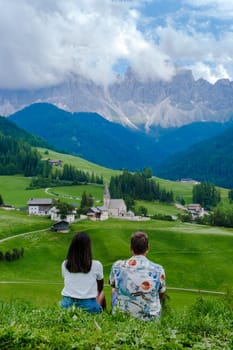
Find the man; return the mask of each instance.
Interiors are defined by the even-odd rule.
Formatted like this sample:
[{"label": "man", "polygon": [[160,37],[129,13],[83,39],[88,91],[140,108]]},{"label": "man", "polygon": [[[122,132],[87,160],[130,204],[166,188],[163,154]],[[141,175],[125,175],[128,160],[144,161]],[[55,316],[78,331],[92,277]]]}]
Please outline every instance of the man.
[{"label": "man", "polygon": [[110,275],[110,283],[113,288],[112,302],[113,312],[117,309],[141,320],[149,320],[159,317],[161,312],[161,305],[160,301],[163,297],[166,289],[165,284],[165,272],[162,266],[152,262],[146,258],[149,247],[147,234],[139,231],[131,235],[131,251],[133,256],[127,260],[119,260],[113,264]]}]

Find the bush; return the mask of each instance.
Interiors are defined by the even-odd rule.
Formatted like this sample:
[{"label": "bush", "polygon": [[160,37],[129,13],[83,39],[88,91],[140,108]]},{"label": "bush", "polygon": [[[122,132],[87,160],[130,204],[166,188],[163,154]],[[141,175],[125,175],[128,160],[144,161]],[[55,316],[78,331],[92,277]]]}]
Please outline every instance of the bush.
[{"label": "bush", "polygon": [[16,260],[22,257],[23,257],[24,253],[24,249],[23,248],[17,249],[19,248],[13,248],[12,252],[8,251],[4,254],[3,252],[0,252],[0,261],[4,261],[4,260],[8,262]]}]

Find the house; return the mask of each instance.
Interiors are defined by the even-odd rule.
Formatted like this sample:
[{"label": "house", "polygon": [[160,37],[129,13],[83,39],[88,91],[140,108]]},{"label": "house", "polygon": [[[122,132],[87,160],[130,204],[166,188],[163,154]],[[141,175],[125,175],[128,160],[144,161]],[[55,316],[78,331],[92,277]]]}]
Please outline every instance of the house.
[{"label": "house", "polygon": [[[59,210],[55,207],[57,206],[53,206],[50,210],[49,212],[51,220],[54,221],[60,221],[62,220]],[[75,220],[76,215],[76,211],[75,208],[72,212],[72,213],[67,214],[65,218],[64,219],[69,223],[73,223]]]},{"label": "house", "polygon": [[31,198],[28,202],[28,209],[29,215],[40,215],[38,216],[48,215],[50,214],[50,210],[52,207],[53,202],[52,199],[35,198]]},{"label": "house", "polygon": [[100,206],[102,207],[91,207],[88,211],[86,215],[87,215],[88,219],[92,220],[93,221],[101,220],[102,221],[108,219],[109,215],[108,214],[108,209],[104,206]]},{"label": "house", "polygon": [[41,161],[45,161],[49,162],[52,166],[62,166],[62,161],[60,160],[53,159],[55,160],[48,158],[42,158]]},{"label": "house", "polygon": [[54,224],[51,228],[52,231],[59,232],[68,232],[69,230],[69,223],[67,221],[63,220],[60,221]]},{"label": "house", "polygon": [[48,161],[51,165],[56,166],[62,166],[62,161],[60,160],[55,160],[49,159]]},{"label": "house", "polygon": [[180,178],[182,179],[178,180],[179,182],[184,183],[194,184],[195,185],[200,184],[200,182],[191,178]]},{"label": "house", "polygon": [[187,205],[186,208],[188,212],[192,214],[192,217],[203,216],[204,214],[204,210],[201,206],[201,205],[197,203],[194,203]]}]

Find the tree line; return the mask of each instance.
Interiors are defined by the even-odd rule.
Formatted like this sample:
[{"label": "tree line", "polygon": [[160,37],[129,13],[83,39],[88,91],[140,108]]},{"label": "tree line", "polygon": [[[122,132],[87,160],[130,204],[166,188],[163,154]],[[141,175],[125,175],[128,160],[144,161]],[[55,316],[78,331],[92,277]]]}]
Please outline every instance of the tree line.
[{"label": "tree line", "polygon": [[160,188],[160,185],[150,178],[146,177],[144,172],[140,172],[138,171],[133,174],[126,170],[120,175],[116,176],[112,176],[110,180],[109,189],[112,198],[123,198],[126,202],[129,207],[130,202],[136,200],[144,200],[149,201],[158,200],[162,202],[170,203],[174,201],[173,196],[173,192]]},{"label": "tree line", "polygon": [[212,184],[207,182],[203,182],[199,184],[194,186],[193,189],[192,193],[193,203],[198,203],[203,207],[207,209],[209,209],[216,206],[221,200],[221,196],[220,191]]},{"label": "tree line", "polygon": [[103,184],[103,177],[98,175],[80,170],[71,165],[65,164],[62,169],[55,168],[47,161],[41,160],[41,156],[37,150],[32,148],[27,142],[13,139],[12,137],[0,134],[0,175],[9,175],[22,174],[25,176],[33,178],[29,187],[32,188],[38,188],[50,186],[69,185],[75,185],[81,183],[92,183]]},{"label": "tree line", "polygon": [[103,176],[96,175],[94,172],[90,173],[78,169],[72,165],[64,164],[63,168],[57,169],[59,168],[54,169],[52,165],[47,161],[41,161],[38,165],[37,172],[37,176],[33,177],[30,183],[29,188],[31,189],[36,188],[40,188],[60,186],[74,185],[85,184],[90,183],[103,184]]}]

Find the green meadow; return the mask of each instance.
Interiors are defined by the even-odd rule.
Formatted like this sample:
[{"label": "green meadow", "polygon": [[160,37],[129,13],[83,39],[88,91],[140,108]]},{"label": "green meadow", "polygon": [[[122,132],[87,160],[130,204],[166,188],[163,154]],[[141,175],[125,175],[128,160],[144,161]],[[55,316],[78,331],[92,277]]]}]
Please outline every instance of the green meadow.
[{"label": "green meadow", "polygon": [[[50,231],[52,222],[47,218],[29,216],[26,211],[8,211],[0,209],[0,241],[0,251],[5,252],[14,248],[24,248],[24,257],[16,261],[10,262],[0,262],[1,279],[0,288],[0,300],[13,300],[17,299],[29,301],[40,306],[58,305],[63,282],[61,276],[61,264],[66,255],[69,244],[74,233],[83,230],[88,232],[92,238],[94,258],[98,259],[104,264],[105,286],[109,306],[111,290],[108,284],[108,278],[111,266],[115,260],[129,257],[129,241],[131,233],[137,230],[143,230],[148,233],[150,240],[149,258],[163,265],[166,270],[169,302],[173,308],[181,308],[191,304],[201,293],[207,299],[213,294],[202,291],[225,292],[233,287],[233,269],[232,254],[233,230],[221,228],[182,223],[178,221],[170,222],[156,220],[135,222],[110,219],[104,222],[79,221],[71,225],[69,233],[57,233]],[[0,176],[0,192],[6,204],[21,208],[26,208],[29,198],[59,198],[75,205],[79,205],[83,190],[95,197],[95,205],[101,205],[103,197],[103,186],[94,184],[77,186],[57,187],[46,189],[26,190],[32,179],[19,176]],[[111,176],[120,172],[95,165],[80,158],[43,149],[40,149],[42,156],[54,159],[60,159],[65,163],[71,164],[80,169],[102,175],[105,183],[109,181]],[[174,197],[178,195],[183,197],[187,203],[192,201],[192,185],[155,178],[161,186],[174,192]],[[175,206],[156,202],[137,201],[136,206],[146,206],[149,215],[160,214],[178,215],[179,211]],[[227,189],[221,189],[222,205],[227,205]],[[3,239],[12,236],[16,236],[8,240]],[[216,294],[217,299],[222,295]]]},{"label": "green meadow", "polygon": [[[80,231],[88,231],[93,243],[93,257],[103,262],[106,286],[105,290],[110,306],[110,288],[107,284],[111,265],[115,260],[127,258],[130,254],[129,247],[129,241],[131,233],[137,230],[142,230],[148,233],[150,241],[150,249],[148,257],[162,265],[166,269],[169,303],[173,308],[182,308],[191,304],[200,293],[208,297],[212,293],[184,291],[175,289],[190,289],[220,292],[225,292],[233,288],[233,270],[232,255],[233,231],[222,228],[209,228],[211,227],[154,220],[143,222],[134,222],[112,219],[102,222],[80,221],[72,224],[70,233],[58,233],[47,230],[33,230],[33,226],[29,229],[27,220],[32,219],[25,214],[24,221],[18,213],[13,220],[12,212],[5,212],[5,217],[9,214],[9,219],[15,222],[17,228],[12,234],[19,230],[28,234],[18,236],[0,243],[0,250],[5,252],[17,247],[23,247],[25,252],[21,259],[10,262],[0,262],[1,279],[0,290],[0,300],[13,300],[17,299],[29,301],[40,306],[58,305],[63,282],[61,276],[61,264],[66,255],[69,244],[74,233]],[[5,237],[5,224],[3,225],[1,219],[0,230],[1,237]],[[42,227],[47,224],[46,220],[41,220]]]},{"label": "green meadow", "polygon": [[108,182],[113,174],[118,174],[121,172],[119,171],[110,169],[91,162],[79,157],[66,154],[59,153],[54,151],[41,148],[37,148],[37,149],[44,158],[57,159],[61,160],[64,164],[70,164],[86,172],[92,173],[93,172],[98,175],[102,175],[105,182]]}]

